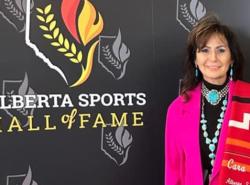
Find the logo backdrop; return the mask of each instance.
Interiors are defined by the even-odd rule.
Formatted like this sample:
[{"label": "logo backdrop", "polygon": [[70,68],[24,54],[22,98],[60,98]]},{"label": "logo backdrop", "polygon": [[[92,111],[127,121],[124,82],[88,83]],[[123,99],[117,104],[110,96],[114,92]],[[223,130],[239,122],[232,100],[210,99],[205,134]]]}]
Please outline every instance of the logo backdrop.
[{"label": "logo backdrop", "polygon": [[[164,174],[164,144],[165,112],[168,105],[178,93],[178,85],[182,70],[181,66],[184,59],[186,37],[188,33],[197,22],[210,11],[216,12],[226,24],[230,24],[239,36],[240,42],[245,52],[249,44],[249,33],[250,27],[247,21],[249,3],[245,1],[219,1],[178,0],[169,2],[163,1],[134,1],[62,0],[58,1],[46,0],[0,0],[0,66],[0,161],[0,185],[31,185],[79,184],[98,185],[102,184],[141,185],[163,184]],[[245,79],[250,79],[248,73]]]}]

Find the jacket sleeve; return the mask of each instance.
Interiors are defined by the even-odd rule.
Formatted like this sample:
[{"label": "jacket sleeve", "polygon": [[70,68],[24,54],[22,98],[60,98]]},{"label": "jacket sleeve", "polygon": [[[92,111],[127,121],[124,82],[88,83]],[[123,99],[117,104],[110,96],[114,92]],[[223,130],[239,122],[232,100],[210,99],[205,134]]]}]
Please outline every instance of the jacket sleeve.
[{"label": "jacket sleeve", "polygon": [[175,100],[169,107],[167,113],[166,119],[165,136],[165,185],[183,185],[184,176],[185,175],[181,173],[185,170],[181,168],[185,165],[183,165],[183,155],[181,155],[180,142],[178,140],[178,129],[177,131],[178,125],[176,124],[180,123],[180,104]]}]

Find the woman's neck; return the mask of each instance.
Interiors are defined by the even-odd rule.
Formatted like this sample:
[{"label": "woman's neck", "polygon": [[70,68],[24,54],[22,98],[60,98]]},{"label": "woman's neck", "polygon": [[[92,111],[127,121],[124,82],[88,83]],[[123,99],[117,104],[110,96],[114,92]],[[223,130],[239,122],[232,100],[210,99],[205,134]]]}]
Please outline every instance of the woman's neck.
[{"label": "woman's neck", "polygon": [[207,88],[211,90],[212,89],[220,90],[224,88],[228,82],[228,79],[225,80],[224,83],[220,84],[216,84],[209,82],[204,79],[203,78],[203,82]]}]

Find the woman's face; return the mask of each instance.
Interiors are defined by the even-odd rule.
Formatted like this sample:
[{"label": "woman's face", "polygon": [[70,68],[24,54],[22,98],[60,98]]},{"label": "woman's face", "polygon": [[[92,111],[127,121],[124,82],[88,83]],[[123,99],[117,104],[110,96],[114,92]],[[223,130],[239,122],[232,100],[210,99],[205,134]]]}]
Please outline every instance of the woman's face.
[{"label": "woman's face", "polygon": [[210,83],[214,84],[219,85],[223,84],[226,80],[227,76],[227,72],[229,68],[232,63],[231,54],[230,50],[228,46],[228,43],[225,37],[219,34],[215,33],[210,36],[210,37],[204,47],[199,50],[197,48],[196,55],[196,59],[195,63],[198,67],[201,72],[203,76],[203,79]]}]

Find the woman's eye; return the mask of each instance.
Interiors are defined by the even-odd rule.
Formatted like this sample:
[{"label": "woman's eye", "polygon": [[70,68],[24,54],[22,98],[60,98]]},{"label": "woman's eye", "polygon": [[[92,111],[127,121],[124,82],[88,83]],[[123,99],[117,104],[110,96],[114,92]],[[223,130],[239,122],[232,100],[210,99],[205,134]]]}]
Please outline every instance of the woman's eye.
[{"label": "woman's eye", "polygon": [[201,51],[203,53],[208,53],[209,50],[206,48],[202,48]]},{"label": "woman's eye", "polygon": [[219,48],[218,51],[220,53],[224,53],[225,51],[225,49],[223,48]]}]

